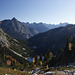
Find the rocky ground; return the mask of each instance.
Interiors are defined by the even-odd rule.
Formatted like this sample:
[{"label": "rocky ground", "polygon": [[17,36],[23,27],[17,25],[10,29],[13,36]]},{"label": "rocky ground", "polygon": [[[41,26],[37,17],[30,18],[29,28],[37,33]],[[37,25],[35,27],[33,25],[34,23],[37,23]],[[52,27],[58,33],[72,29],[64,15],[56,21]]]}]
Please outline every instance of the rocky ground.
[{"label": "rocky ground", "polygon": [[[67,67],[61,67],[63,68],[59,67],[56,67],[54,70],[50,68],[51,69],[47,71],[45,70],[41,70],[41,68],[37,68],[28,72],[29,73],[31,73],[33,75],[75,75],[75,67],[65,66]],[[58,69],[59,68],[59,70],[55,70]],[[54,68],[53,66],[52,68]]]}]

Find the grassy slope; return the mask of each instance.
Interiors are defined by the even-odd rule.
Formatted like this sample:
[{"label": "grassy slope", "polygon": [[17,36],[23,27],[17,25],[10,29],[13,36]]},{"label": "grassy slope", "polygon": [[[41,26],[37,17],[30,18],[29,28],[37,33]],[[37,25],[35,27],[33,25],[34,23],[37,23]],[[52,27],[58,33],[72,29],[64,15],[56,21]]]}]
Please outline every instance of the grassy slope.
[{"label": "grassy slope", "polygon": [[32,75],[26,72],[20,72],[19,70],[15,71],[12,69],[9,70],[9,68],[6,68],[0,67],[0,75],[10,74],[13,75]]},{"label": "grassy slope", "polygon": [[[31,54],[32,52],[31,52],[31,49],[27,46],[27,42],[26,41],[22,41],[22,40],[17,40],[16,39],[14,40],[12,37],[9,36],[8,34],[6,37],[7,37],[8,40],[10,44],[10,49],[11,49],[17,52],[18,53],[26,57]],[[25,48],[25,50],[22,49]],[[26,54],[24,54],[25,52]],[[16,41],[15,40],[16,40]]]}]

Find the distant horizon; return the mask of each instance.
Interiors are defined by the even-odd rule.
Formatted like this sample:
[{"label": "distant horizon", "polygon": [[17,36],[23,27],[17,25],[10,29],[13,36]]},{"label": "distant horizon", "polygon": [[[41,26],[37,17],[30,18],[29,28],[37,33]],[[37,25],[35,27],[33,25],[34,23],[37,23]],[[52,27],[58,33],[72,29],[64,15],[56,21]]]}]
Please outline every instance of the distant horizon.
[{"label": "distant horizon", "polygon": [[7,20],[12,20],[14,18],[16,18],[18,21],[26,23],[29,22],[27,23],[39,23],[48,24],[52,24],[57,25],[63,23],[74,24],[72,23],[65,22],[61,22],[54,24],[56,23],[50,23],[38,22],[33,21],[35,22],[30,22],[26,21],[28,22],[25,21],[26,22],[18,20],[16,17],[12,17],[11,19],[10,18],[1,20],[0,21]]}]

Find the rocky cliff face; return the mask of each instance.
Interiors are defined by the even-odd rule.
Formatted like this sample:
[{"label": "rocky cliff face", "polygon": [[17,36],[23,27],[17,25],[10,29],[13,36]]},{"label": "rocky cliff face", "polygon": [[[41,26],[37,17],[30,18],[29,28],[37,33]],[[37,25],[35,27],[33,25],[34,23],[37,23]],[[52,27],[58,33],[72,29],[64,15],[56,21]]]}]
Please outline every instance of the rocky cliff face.
[{"label": "rocky cliff face", "polygon": [[2,31],[4,30],[0,29],[0,43],[2,46],[2,47],[6,46],[7,48],[9,45],[9,43],[6,37],[6,34]]}]

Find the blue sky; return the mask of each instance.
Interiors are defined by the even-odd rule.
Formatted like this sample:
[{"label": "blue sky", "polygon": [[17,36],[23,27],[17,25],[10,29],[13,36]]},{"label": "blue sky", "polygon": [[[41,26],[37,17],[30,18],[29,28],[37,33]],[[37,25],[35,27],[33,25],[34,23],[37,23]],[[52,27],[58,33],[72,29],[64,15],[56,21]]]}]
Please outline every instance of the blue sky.
[{"label": "blue sky", "polygon": [[0,20],[8,19],[12,19],[11,18],[15,17],[19,20],[23,22],[41,22],[55,24],[62,22],[67,22],[75,24],[75,0],[0,0]]}]

